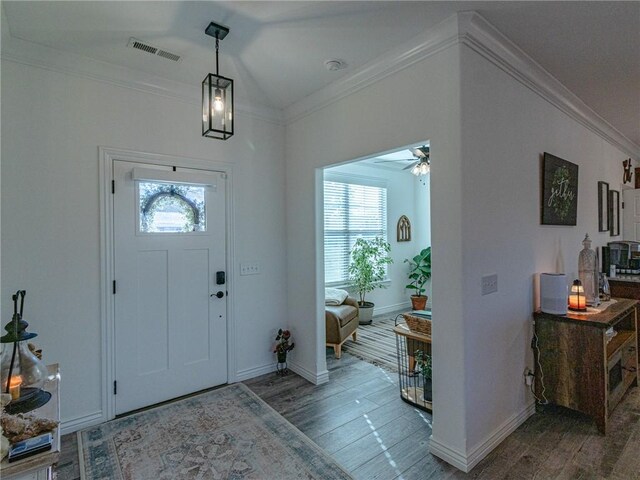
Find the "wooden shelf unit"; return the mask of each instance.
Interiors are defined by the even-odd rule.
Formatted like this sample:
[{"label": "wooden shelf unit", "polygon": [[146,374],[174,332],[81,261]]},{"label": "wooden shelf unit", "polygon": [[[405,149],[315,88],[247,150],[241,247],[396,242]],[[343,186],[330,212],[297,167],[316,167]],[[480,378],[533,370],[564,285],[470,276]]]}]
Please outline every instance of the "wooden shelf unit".
[{"label": "wooden shelf unit", "polygon": [[[543,391],[541,377],[544,383],[544,394],[549,402],[582,412],[594,418],[600,432],[606,434],[608,417],[630,387],[638,383],[638,323],[637,314],[638,300],[617,299],[615,303],[602,312],[591,315],[571,313],[561,316],[539,312],[534,313],[535,329],[538,340],[540,367],[536,361],[535,382],[536,397],[542,398]],[[618,333],[613,338],[607,337],[606,332],[611,327]]]}]

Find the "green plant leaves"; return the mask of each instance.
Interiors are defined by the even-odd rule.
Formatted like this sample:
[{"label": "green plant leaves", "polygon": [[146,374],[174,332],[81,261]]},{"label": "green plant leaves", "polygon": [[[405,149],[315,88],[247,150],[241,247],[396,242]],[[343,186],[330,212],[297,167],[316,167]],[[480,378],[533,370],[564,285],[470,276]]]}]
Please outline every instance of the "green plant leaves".
[{"label": "green plant leaves", "polygon": [[385,288],[379,282],[385,279],[386,269],[386,265],[393,263],[393,261],[389,254],[391,249],[390,244],[380,237],[376,237],[373,239],[368,240],[361,238],[357,239],[351,251],[351,262],[348,269],[351,286],[355,288],[359,294],[361,304],[365,302],[365,294],[377,288]]},{"label": "green plant leaves", "polygon": [[414,256],[412,260],[407,259],[403,262],[410,264],[410,271],[408,277],[412,281],[411,284],[406,286],[407,289],[415,290],[420,297],[425,291],[424,285],[431,276],[431,247],[427,247],[422,249],[418,255]]}]

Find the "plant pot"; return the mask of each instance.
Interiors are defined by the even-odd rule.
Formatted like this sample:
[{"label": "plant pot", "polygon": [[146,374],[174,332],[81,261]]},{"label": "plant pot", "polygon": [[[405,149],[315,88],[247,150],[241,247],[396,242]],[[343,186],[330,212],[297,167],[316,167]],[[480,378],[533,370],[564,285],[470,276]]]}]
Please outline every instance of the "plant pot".
[{"label": "plant pot", "polygon": [[370,302],[364,302],[364,304],[359,304],[359,325],[368,325],[372,323],[372,319],[374,306],[374,303]]},{"label": "plant pot", "polygon": [[287,353],[285,352],[277,352],[277,359],[278,363],[286,363],[287,361]]},{"label": "plant pot", "polygon": [[412,295],[411,297],[412,307],[413,310],[425,310],[428,297],[423,295],[421,296]]},{"label": "plant pot", "polygon": [[432,379],[425,379],[423,387],[423,400],[427,402],[432,402]]}]

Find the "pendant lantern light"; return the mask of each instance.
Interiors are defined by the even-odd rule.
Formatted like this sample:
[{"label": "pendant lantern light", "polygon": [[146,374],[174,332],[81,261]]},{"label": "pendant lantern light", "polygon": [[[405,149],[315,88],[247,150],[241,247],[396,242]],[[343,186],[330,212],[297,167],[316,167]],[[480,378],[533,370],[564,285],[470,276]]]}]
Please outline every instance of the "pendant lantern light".
[{"label": "pendant lantern light", "polygon": [[215,38],[216,56],[216,74],[209,73],[202,82],[202,136],[225,140],[231,137],[234,132],[234,113],[233,80],[219,75],[219,63],[218,59],[219,41],[224,39],[229,32],[229,28],[225,26],[211,22],[205,31],[206,34]]}]

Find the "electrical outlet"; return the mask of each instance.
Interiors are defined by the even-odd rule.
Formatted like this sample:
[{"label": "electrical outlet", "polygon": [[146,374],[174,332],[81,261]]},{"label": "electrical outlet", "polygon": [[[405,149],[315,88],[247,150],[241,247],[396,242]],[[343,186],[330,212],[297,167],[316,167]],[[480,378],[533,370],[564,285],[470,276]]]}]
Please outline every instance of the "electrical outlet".
[{"label": "electrical outlet", "polygon": [[258,263],[256,262],[246,262],[240,264],[240,275],[242,276],[251,275],[255,275],[260,274],[260,268]]},{"label": "electrical outlet", "polygon": [[499,291],[498,290],[498,278],[496,273],[491,275],[486,275],[481,278],[481,295],[485,295]]},{"label": "electrical outlet", "polygon": [[534,381],[535,376],[533,372],[527,367],[524,371],[524,375],[525,383],[528,386],[532,386]]}]

